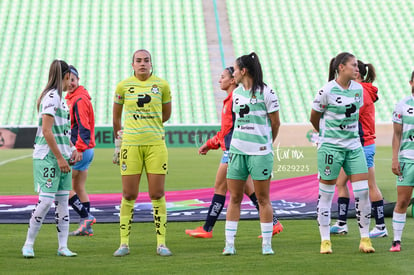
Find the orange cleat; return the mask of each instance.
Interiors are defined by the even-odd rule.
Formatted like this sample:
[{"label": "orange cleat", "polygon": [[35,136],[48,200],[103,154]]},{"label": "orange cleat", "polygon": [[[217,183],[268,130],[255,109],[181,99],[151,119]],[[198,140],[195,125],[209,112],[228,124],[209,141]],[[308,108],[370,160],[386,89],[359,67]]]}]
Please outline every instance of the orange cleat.
[{"label": "orange cleat", "polygon": [[209,232],[205,231],[203,227],[201,226],[193,230],[188,230],[184,231],[190,236],[196,238],[213,238],[212,231]]}]

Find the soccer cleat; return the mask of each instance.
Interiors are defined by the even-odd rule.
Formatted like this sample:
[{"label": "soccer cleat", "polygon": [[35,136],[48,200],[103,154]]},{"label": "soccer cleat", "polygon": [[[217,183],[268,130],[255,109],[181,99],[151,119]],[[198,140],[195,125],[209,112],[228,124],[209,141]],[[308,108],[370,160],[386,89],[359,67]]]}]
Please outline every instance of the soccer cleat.
[{"label": "soccer cleat", "polygon": [[320,253],[323,254],[332,254],[331,241],[329,240],[325,240],[321,242]]},{"label": "soccer cleat", "polygon": [[66,247],[62,248],[59,248],[57,252],[57,255],[60,256],[72,257],[77,256],[77,253],[71,251]]},{"label": "soccer cleat", "polygon": [[365,238],[361,238],[360,245],[359,244],[359,249],[361,252],[368,253],[374,253],[375,251],[375,250],[372,245],[371,241],[369,237],[363,237]]},{"label": "soccer cleat", "polygon": [[388,235],[387,229],[384,226],[384,230],[383,228],[382,230],[377,228],[378,227],[375,227],[370,231],[369,236],[370,238],[374,238],[387,237]]},{"label": "soccer cleat", "polygon": [[78,229],[69,233],[69,236],[93,236],[93,231],[92,227],[86,228],[83,227],[85,226],[80,226]]},{"label": "soccer cleat", "polygon": [[22,249],[22,254],[24,258],[34,258],[34,253],[33,246],[29,245],[24,245]]},{"label": "soccer cleat", "polygon": [[234,245],[233,245],[226,243],[226,245],[224,249],[223,250],[222,255],[235,255],[236,253],[236,251]]},{"label": "soccer cleat", "polygon": [[271,244],[264,244],[266,245],[262,245],[262,254],[265,255],[274,255],[274,250],[273,252]]},{"label": "soccer cleat", "polygon": [[120,246],[113,254],[114,257],[122,257],[130,254],[130,251],[128,245],[124,244],[121,244]]},{"label": "soccer cleat", "polygon": [[[273,224],[273,229],[272,236],[277,235],[275,234],[280,234],[283,230],[284,229],[282,224],[281,224],[279,220],[274,226]],[[262,235],[259,235],[258,238],[262,238]]]},{"label": "soccer cleat", "polygon": [[341,227],[337,221],[330,229],[330,233],[333,234],[344,235],[348,233],[348,228],[347,224],[342,225]]},{"label": "soccer cleat", "polygon": [[401,250],[401,242],[399,241],[393,241],[392,243],[392,247],[388,250],[391,252],[400,252]]},{"label": "soccer cleat", "polygon": [[201,226],[200,226],[188,233],[187,234],[192,237],[197,238],[213,238],[212,231],[209,232],[205,231],[203,227]]},{"label": "soccer cleat", "polygon": [[161,256],[172,256],[172,254],[170,250],[164,245],[159,245],[157,248],[157,254]]}]

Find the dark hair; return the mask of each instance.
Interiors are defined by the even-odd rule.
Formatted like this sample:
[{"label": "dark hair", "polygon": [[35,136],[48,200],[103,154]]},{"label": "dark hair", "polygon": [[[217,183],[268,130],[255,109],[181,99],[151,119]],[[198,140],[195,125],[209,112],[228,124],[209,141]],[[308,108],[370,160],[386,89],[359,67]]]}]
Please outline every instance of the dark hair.
[{"label": "dark hair", "polygon": [[360,60],[358,60],[358,64],[359,74],[362,76],[360,77],[364,80],[362,82],[372,83],[375,81],[376,77],[375,69],[373,65],[369,63],[365,63]]},{"label": "dark hair", "polygon": [[413,81],[414,79],[414,70],[411,75],[411,80],[409,81]]},{"label": "dark hair", "polygon": [[226,67],[225,70],[227,70],[232,78],[234,78],[233,74],[234,72],[234,67],[232,66],[228,66],[230,67]]},{"label": "dark hair", "polygon": [[79,79],[79,74],[76,68],[72,65],[69,66],[69,71],[73,74]]},{"label": "dark hair", "polygon": [[250,92],[253,97],[257,89],[260,89],[260,93],[263,93],[263,91],[265,84],[263,81],[263,75],[262,68],[260,63],[259,58],[255,52],[249,53],[251,54],[240,56],[240,57],[236,59],[236,63],[240,70],[244,68],[246,68],[247,71],[252,78],[253,80],[253,84]]},{"label": "dark hair", "polygon": [[338,72],[338,68],[340,64],[341,64],[345,65],[348,61],[350,58],[354,58],[355,57],[353,54],[346,52],[342,52],[335,57],[331,59],[329,67],[329,77],[328,81],[335,79],[336,75]]},{"label": "dark hair", "polygon": [[37,109],[39,110],[40,105],[41,101],[47,92],[53,89],[57,90],[60,97],[61,99],[62,97],[62,81],[64,78],[66,74],[70,72],[69,66],[65,61],[61,60],[54,60],[50,65],[48,82],[45,88],[44,88],[37,101]]}]

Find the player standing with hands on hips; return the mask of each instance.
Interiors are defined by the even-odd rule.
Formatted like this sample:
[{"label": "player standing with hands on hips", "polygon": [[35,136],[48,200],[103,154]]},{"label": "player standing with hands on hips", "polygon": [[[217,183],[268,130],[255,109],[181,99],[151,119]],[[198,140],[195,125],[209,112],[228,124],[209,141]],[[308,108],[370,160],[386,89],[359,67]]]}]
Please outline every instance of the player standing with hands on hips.
[{"label": "player standing with hands on hips", "polygon": [[68,249],[67,244],[69,229],[69,218],[68,199],[71,188],[72,174],[69,164],[69,160],[76,162],[80,160],[81,156],[70,141],[70,122],[69,109],[62,96],[62,92],[67,90],[69,85],[70,70],[68,65],[65,61],[59,60],[54,60],[50,66],[48,83],[37,100],[37,109],[39,113],[39,123],[36,135],[33,156],[33,170],[35,191],[39,193],[39,200],[31,215],[25,243],[22,249],[22,253],[25,258],[34,258],[34,252],[33,245],[42,225],[43,221],[53,202],[55,202],[55,216],[59,247],[57,251],[57,255],[70,257],[78,255]]},{"label": "player standing with hands on hips", "polygon": [[329,68],[329,82],[319,90],[313,103],[310,120],[315,130],[319,132],[319,140],[317,156],[318,162],[319,194],[317,209],[317,217],[321,239],[320,254],[332,254],[330,235],[331,207],[335,189],[336,181],[342,167],[349,177],[353,187],[357,217],[361,238],[359,250],[365,253],[375,252],[369,237],[369,229],[371,210],[368,192],[368,169],[363,149],[359,137],[358,130],[359,110],[363,103],[363,87],[358,83],[354,81],[358,74],[358,64],[355,56],[344,51],[332,59]]},{"label": "player standing with hands on hips", "polygon": [[262,255],[274,254],[271,243],[273,227],[273,211],[269,197],[270,181],[273,169],[273,153],[272,144],[278,133],[280,124],[278,99],[274,91],[263,82],[263,75],[259,57],[253,52],[236,59],[233,73],[236,83],[241,85],[233,91],[233,111],[235,115],[234,130],[230,146],[230,152],[227,175],[227,183],[230,196],[230,201],[227,209],[225,230],[226,244],[222,255],[234,255],[236,252],[234,243],[240,214],[240,207],[243,197],[246,180],[250,174],[253,181],[255,191],[259,204],[259,212],[262,237]]},{"label": "player standing with hands on hips", "polygon": [[[113,162],[119,164],[122,178],[123,195],[120,210],[120,247],[112,254],[117,257],[129,255],[129,238],[133,219],[134,205],[138,196],[140,179],[144,166],[147,174],[149,195],[152,202],[155,227],[157,238],[157,254],[161,256],[168,256],[172,255],[165,243],[167,216],[166,203],[164,194],[165,176],[167,172],[168,153],[165,142],[165,136],[163,123],[169,119],[171,114],[171,94],[168,82],[152,74],[152,60],[151,55],[146,49],[139,49],[132,56],[132,67],[134,71],[134,75],[120,82],[117,86],[114,98],[113,111],[113,130],[116,135],[115,144],[115,150]],[[121,133],[121,120],[123,109],[125,124]]]}]

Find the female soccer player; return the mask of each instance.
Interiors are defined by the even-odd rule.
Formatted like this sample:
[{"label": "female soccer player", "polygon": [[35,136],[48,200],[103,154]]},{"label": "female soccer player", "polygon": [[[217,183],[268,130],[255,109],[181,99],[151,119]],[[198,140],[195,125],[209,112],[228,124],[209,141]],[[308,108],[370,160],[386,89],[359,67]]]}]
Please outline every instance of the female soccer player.
[{"label": "female soccer player", "polygon": [[235,114],[234,131],[230,146],[230,152],[227,175],[227,183],[230,194],[230,200],[227,211],[225,228],[226,244],[222,255],[232,255],[236,253],[234,243],[238,222],[240,218],[240,206],[243,196],[246,181],[250,173],[253,182],[255,192],[258,200],[262,237],[262,251],[263,255],[274,254],[271,244],[273,222],[272,224],[273,215],[269,195],[270,180],[273,168],[273,153],[272,144],[278,133],[280,124],[278,99],[274,91],[263,82],[262,68],[256,53],[252,52],[236,59],[233,73],[236,83],[242,83],[233,93],[233,110]]},{"label": "female soccer player", "polygon": [[411,95],[407,96],[396,105],[393,114],[393,126],[392,151],[392,171],[397,177],[396,183],[397,185],[397,201],[393,213],[392,223],[393,227],[393,242],[389,252],[400,252],[401,248],[401,239],[406,220],[406,213],[412,194],[414,183],[414,144],[412,141],[412,132],[414,128],[414,70],[411,75],[410,86],[411,84]]},{"label": "female soccer player", "polygon": [[75,67],[70,66],[70,83],[68,92],[65,98],[70,109],[71,119],[71,142],[75,145],[77,150],[82,157],[81,161],[76,163],[72,168],[72,189],[69,198],[69,203],[75,211],[80,217],[80,225],[78,229],[69,234],[73,236],[93,236],[92,225],[97,221],[90,213],[90,203],[88,195],[85,189],[85,185],[88,173],[88,169],[94,157],[95,137],[95,127],[93,107],[91,103],[91,98],[88,92],[84,87],[79,85],[79,74]]},{"label": "female soccer player", "polygon": [[[358,66],[359,72],[356,81],[362,85],[363,89],[363,106],[361,106],[359,113],[359,133],[365,156],[368,167],[368,176],[369,196],[372,203],[372,211],[377,224],[369,234],[369,238],[386,237],[388,234],[384,219],[384,206],[382,194],[377,185],[375,179],[374,157],[376,148],[375,143],[375,108],[374,104],[378,99],[378,88],[372,85],[376,77],[375,69],[372,64],[366,64],[358,59]],[[347,221],[347,215],[349,204],[349,191],[346,184],[348,180],[347,176],[342,168],[336,183],[338,194],[338,220],[330,229],[331,234],[345,234],[348,232]]]},{"label": "female soccer player", "polygon": [[352,183],[356,204],[357,219],[360,231],[361,239],[359,247],[360,251],[367,253],[375,252],[369,237],[370,210],[370,203],[368,193],[368,170],[363,150],[359,139],[358,128],[359,110],[363,103],[363,87],[358,83],[354,81],[359,73],[356,57],[348,52],[344,52],[331,59],[329,70],[329,82],[319,90],[313,103],[310,120],[315,130],[319,132],[319,140],[317,156],[318,160],[319,194],[317,212],[321,242],[320,254],[332,254],[330,238],[330,223],[332,199],[334,195],[336,181],[342,167]]},{"label": "female soccer player", "polygon": [[[171,94],[168,82],[152,74],[152,62],[150,53],[143,48],[133,53],[132,64],[134,75],[120,82],[117,86],[114,99],[113,110],[113,129],[117,137],[115,141],[116,147],[113,162],[119,163],[122,177],[123,195],[120,210],[120,230],[121,244],[118,250],[114,251],[114,256],[124,256],[129,254],[129,237],[133,219],[134,205],[138,195],[141,175],[144,166],[147,174],[149,194],[152,201],[155,227],[157,238],[157,254],[161,256],[168,256],[173,255],[165,245],[166,225],[167,221],[166,210],[166,203],[164,195],[165,176],[167,172],[168,152],[165,144],[164,129],[163,123],[169,119],[171,114]],[[121,119],[123,108],[125,125],[123,130],[122,139],[119,135],[121,128]]]},{"label": "female soccer player", "polygon": [[25,243],[22,249],[22,253],[25,258],[34,258],[34,253],[33,246],[37,235],[42,225],[44,219],[54,201],[56,206],[55,211],[55,217],[58,236],[59,247],[57,251],[57,255],[70,257],[78,255],[67,248],[67,244],[69,228],[69,221],[68,198],[71,187],[72,172],[68,162],[70,159],[75,162],[79,161],[81,156],[77,153],[76,149],[70,141],[70,129],[69,110],[62,96],[62,91],[68,90],[70,73],[68,64],[64,61],[58,60],[54,60],[50,66],[48,83],[40,95],[37,101],[37,108],[39,112],[39,124],[36,135],[33,156],[33,170],[35,191],[39,192],[39,200],[35,208],[32,213]]},{"label": "female soccer player", "polygon": [[[221,89],[227,92],[227,96],[223,102],[223,107],[221,117],[221,128],[218,133],[199,148],[199,154],[204,155],[210,150],[214,150],[220,148],[223,150],[223,154],[216,176],[214,196],[210,205],[204,225],[192,230],[185,230],[186,234],[196,238],[212,238],[213,228],[223,208],[226,199],[227,185],[226,176],[228,164],[230,143],[233,132],[233,121],[232,102],[233,90],[238,87],[233,76],[234,71],[234,67],[227,67],[222,73],[219,82]],[[249,177],[246,184],[244,193],[250,198],[255,207],[259,210],[257,199],[254,190],[253,183],[250,177]],[[274,215],[273,234],[280,233],[284,228]]]}]

